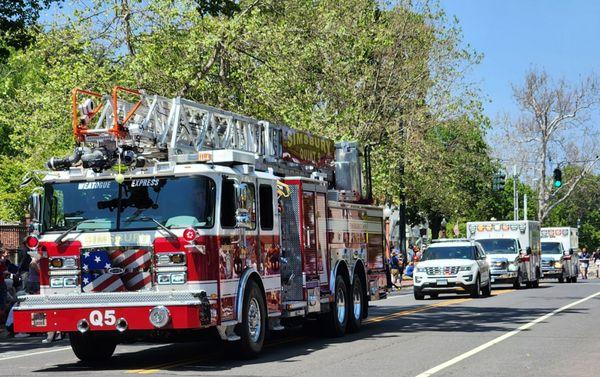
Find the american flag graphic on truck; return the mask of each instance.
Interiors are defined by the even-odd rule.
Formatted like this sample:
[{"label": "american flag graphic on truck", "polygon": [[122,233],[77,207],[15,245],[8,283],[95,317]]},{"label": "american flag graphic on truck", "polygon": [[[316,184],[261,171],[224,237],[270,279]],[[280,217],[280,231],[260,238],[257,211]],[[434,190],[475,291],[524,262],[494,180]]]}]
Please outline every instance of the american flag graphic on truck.
[{"label": "american flag graphic on truck", "polygon": [[152,284],[152,277],[150,269],[152,260],[150,250],[134,248],[130,249],[118,249],[95,249],[87,250],[82,253],[81,265],[82,271],[82,290],[85,292],[105,292],[136,291],[150,288]]}]

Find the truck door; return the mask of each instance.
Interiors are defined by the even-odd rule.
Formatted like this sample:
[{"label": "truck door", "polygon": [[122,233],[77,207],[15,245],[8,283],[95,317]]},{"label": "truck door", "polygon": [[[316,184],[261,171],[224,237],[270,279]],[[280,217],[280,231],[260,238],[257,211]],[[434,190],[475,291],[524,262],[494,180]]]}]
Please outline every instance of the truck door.
[{"label": "truck door", "polygon": [[302,240],[304,252],[304,271],[307,277],[307,281],[318,277],[319,267],[318,269],[317,246],[317,233],[316,216],[315,193],[311,191],[303,191],[302,196],[302,217],[303,221],[302,226]]}]

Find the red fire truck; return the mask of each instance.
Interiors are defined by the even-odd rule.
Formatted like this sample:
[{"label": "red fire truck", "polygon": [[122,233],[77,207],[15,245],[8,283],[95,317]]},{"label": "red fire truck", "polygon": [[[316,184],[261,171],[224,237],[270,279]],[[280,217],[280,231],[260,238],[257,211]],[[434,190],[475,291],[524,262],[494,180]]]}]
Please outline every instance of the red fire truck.
[{"label": "red fire truck", "polygon": [[73,352],[83,361],[94,362],[111,357],[118,343],[148,338],[171,339],[216,329],[222,340],[236,344],[242,354],[251,358],[261,351],[267,330],[276,331],[308,319],[318,319],[335,337],[359,329],[368,312],[368,302],[386,297],[383,218],[382,208],[371,205],[369,155],[354,142],[338,142],[179,98],[170,99],[116,86],[110,96],[77,89],[72,94],[73,131],[79,143],[71,157],[49,159],[48,171],[33,173],[27,180],[41,183],[30,198],[34,232],[25,240],[33,256],[39,258],[41,294],[23,296],[15,310],[15,330],[21,332],[68,331]]}]

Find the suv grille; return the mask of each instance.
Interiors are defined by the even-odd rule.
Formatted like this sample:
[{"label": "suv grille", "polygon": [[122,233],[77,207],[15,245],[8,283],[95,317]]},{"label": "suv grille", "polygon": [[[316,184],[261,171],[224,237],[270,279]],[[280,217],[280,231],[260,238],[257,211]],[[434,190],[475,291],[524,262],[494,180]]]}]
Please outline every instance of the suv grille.
[{"label": "suv grille", "polygon": [[429,275],[455,275],[457,274],[459,270],[459,266],[449,266],[445,267],[427,267],[425,272]]}]

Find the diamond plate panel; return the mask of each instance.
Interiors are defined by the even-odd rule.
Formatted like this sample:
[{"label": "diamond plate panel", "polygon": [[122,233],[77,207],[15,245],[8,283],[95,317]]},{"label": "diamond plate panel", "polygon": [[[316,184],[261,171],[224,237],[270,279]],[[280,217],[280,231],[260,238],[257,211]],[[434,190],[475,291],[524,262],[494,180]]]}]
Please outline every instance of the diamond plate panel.
[{"label": "diamond plate panel", "polygon": [[282,231],[281,235],[282,241],[281,270],[283,285],[283,301],[303,300],[303,289],[301,245],[300,234],[300,218],[299,187],[296,185],[289,185],[291,194],[288,198],[282,197],[281,200],[283,210],[281,227]]}]

